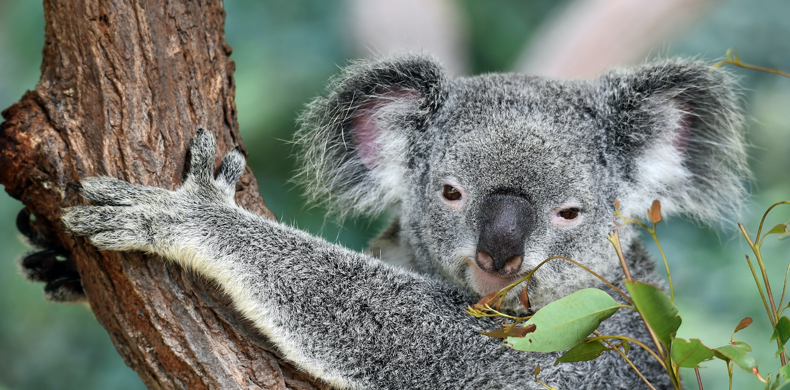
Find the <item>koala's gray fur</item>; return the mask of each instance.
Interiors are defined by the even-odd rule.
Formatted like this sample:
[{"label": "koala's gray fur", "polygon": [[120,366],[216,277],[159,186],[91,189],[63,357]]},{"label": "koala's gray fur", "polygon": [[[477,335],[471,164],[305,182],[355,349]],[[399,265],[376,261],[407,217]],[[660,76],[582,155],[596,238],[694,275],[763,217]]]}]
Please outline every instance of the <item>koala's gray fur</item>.
[{"label": "koala's gray fur", "polygon": [[[494,194],[518,199],[531,214],[525,223],[530,232],[520,249],[519,276],[547,257],[558,255],[574,258],[622,287],[623,276],[616,255],[606,237],[613,227],[614,198],[619,199],[624,215],[641,219],[654,198],[661,199],[664,215],[682,212],[706,221],[717,220],[743,200],[742,178],[748,176],[742,131],[743,123],[730,75],[698,61],[668,60],[609,72],[594,80],[563,81],[509,74],[495,74],[453,79],[430,57],[406,56],[354,63],[330,84],[328,96],[316,99],[301,118],[301,181],[307,184],[313,200],[326,203],[339,213],[376,213],[393,209],[394,220],[370,251],[407,268],[396,267],[243,210],[233,201],[234,185],[245,163],[238,150],[225,156],[217,178],[213,179],[214,141],[209,132],[199,131],[193,141],[191,173],[176,191],[134,185],[106,177],[84,179],[82,194],[97,205],[70,208],[62,218],[66,228],[104,249],[146,251],[167,257],[216,281],[233,300],[234,304],[299,367],[340,388],[489,388],[506,389],[543,388],[531,378],[536,365],[541,364],[541,380],[561,389],[629,389],[646,387],[619,355],[609,353],[594,361],[552,366],[559,353],[540,354],[515,351],[476,331],[498,328],[497,320],[473,318],[462,311],[498,283],[513,279],[482,272],[475,263],[486,209],[480,206]],[[535,309],[585,287],[602,287],[602,283],[577,267],[557,260],[537,271],[530,285],[530,299]],[[618,228],[633,277],[661,285],[633,226]],[[621,310],[599,328],[603,334],[628,335],[648,343],[649,337],[641,321],[631,310]],[[660,365],[643,350],[634,346],[628,356],[657,389],[671,387]],[[441,192],[446,184],[462,189],[463,197],[456,203],[445,201]],[[579,209],[579,217],[560,220],[558,210]],[[508,307],[517,308],[515,297],[508,297]]]}]

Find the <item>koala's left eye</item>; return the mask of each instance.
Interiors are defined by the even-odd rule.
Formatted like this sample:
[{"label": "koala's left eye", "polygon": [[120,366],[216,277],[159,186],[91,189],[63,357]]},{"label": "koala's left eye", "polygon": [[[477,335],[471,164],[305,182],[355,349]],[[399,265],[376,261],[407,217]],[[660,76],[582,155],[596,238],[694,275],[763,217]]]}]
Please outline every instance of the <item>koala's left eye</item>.
[{"label": "koala's left eye", "polygon": [[450,201],[456,201],[461,199],[461,192],[456,189],[455,187],[448,185],[444,185],[443,188],[442,194],[444,198]]},{"label": "koala's left eye", "polygon": [[558,212],[558,216],[566,220],[572,220],[577,218],[579,214],[580,210],[581,209],[575,208],[570,208],[568,209],[564,209]]}]

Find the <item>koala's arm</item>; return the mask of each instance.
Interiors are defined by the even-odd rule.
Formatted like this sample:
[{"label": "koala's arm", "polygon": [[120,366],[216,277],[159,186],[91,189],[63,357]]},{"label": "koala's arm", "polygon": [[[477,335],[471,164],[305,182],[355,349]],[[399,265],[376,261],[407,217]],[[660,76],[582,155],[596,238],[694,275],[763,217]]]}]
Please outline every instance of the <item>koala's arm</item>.
[{"label": "koala's arm", "polygon": [[[452,286],[390,266],[368,256],[332,244],[282,224],[257,216],[237,206],[233,200],[235,183],[243,171],[244,159],[238,151],[233,151],[224,158],[216,180],[213,176],[214,141],[210,134],[201,130],[192,142],[192,172],[176,191],[135,185],[114,179],[99,177],[83,180],[81,193],[98,206],[75,206],[64,213],[62,223],[72,233],[88,237],[97,247],[108,250],[138,250],[158,254],[213,280],[231,297],[236,307],[279,347],[286,357],[304,370],[340,388],[541,388],[531,377],[537,363],[541,363],[543,379],[561,388],[595,388],[603,383],[643,385],[618,357],[606,357],[592,364],[551,366],[558,354],[531,354],[500,347],[501,341],[478,334],[477,330],[498,327],[492,319],[476,319],[463,313],[463,308],[476,300]],[[598,381],[580,376],[578,370],[598,371]]]}]

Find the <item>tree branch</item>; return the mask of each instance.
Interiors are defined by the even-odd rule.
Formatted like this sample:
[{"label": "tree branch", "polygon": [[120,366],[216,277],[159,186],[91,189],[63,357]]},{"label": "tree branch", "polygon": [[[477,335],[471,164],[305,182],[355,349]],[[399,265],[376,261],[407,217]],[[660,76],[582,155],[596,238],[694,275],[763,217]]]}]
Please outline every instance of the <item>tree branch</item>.
[{"label": "tree branch", "polygon": [[[86,241],[69,236],[59,226],[60,209],[85,202],[67,185],[89,176],[105,175],[143,184],[175,189],[184,171],[188,142],[199,127],[212,131],[217,139],[219,157],[237,145],[244,149],[238,130],[235,102],[234,63],[229,58],[232,49],[225,42],[223,1],[151,0],[131,1],[115,0],[45,0],[46,34],[41,79],[34,91],[27,92],[19,102],[2,112],[6,121],[0,127],[0,182],[37,217],[32,226],[69,251],[96,317],[107,330],[119,353],[150,389],[226,389],[230,388],[303,389],[327,388],[278,358],[276,349],[231,307],[230,301],[203,280],[172,265],[137,253],[99,252]],[[237,189],[237,201],[248,210],[272,217],[258,192],[256,180],[248,168]]]}]

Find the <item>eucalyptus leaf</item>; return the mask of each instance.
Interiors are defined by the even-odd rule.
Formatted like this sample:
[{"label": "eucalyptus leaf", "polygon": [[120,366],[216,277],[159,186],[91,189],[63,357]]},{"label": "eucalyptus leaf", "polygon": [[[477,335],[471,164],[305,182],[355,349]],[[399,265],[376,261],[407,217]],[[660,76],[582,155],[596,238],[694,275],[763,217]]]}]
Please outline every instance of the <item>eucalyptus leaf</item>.
[{"label": "eucalyptus leaf", "polygon": [[764,390],[774,390],[783,389],[787,390],[790,389],[790,383],[786,382],[785,378],[786,378],[784,374],[780,372],[774,377],[772,373],[767,374],[764,379],[765,381]]},{"label": "eucalyptus leaf", "polygon": [[677,314],[678,310],[667,295],[662,290],[655,286],[639,281],[626,281],[625,284],[638,310],[659,339],[665,346],[669,346],[682,321]]},{"label": "eucalyptus leaf", "polygon": [[732,361],[744,370],[753,374],[758,365],[756,359],[746,354],[751,351],[751,347],[744,342],[740,341],[735,342],[718,348],[713,349],[715,357],[727,361]]},{"label": "eucalyptus leaf", "polygon": [[787,231],[787,225],[783,224],[779,224],[775,226],[772,229],[766,233],[766,235],[771,234],[779,234],[786,233]]},{"label": "eucalyptus leaf", "polygon": [[774,390],[790,390],[790,381],[785,381],[785,382],[781,384],[782,385],[778,387]]},{"label": "eucalyptus leaf", "polygon": [[788,364],[784,366],[779,370],[779,374],[784,376],[786,379],[790,379],[790,364]]},{"label": "eucalyptus leaf", "polygon": [[556,360],[554,364],[585,361],[593,360],[602,354],[607,348],[600,339],[591,342],[583,341],[569,350]]},{"label": "eucalyptus leaf", "polygon": [[676,338],[672,340],[672,357],[676,364],[681,367],[698,368],[699,363],[712,359],[714,356],[713,351],[703,345],[699,339],[691,339],[690,341],[680,338]]},{"label": "eucalyptus leaf", "polygon": [[781,382],[779,378],[775,378],[777,379],[775,381],[772,373],[768,373],[764,378],[765,382],[764,386],[764,390],[775,390]]},{"label": "eucalyptus leaf", "polygon": [[599,325],[604,320],[608,318],[618,310],[620,306],[608,293],[598,289],[583,289],[549,304],[538,311],[527,322],[524,326],[535,325],[536,330],[522,338],[509,337],[507,341],[516,350],[540,352],[549,352],[566,350],[572,348],[589,336]]},{"label": "eucalyptus leaf", "polygon": [[776,353],[776,356],[783,351],[784,346],[790,338],[790,320],[786,316],[782,316],[779,320],[769,341],[773,341],[778,338],[780,342],[780,346]]},{"label": "eucalyptus leaf", "polygon": [[745,329],[747,327],[752,324],[753,320],[749,317],[745,317],[747,318],[742,319],[736,327],[732,333],[733,333],[733,335],[741,330]]}]

